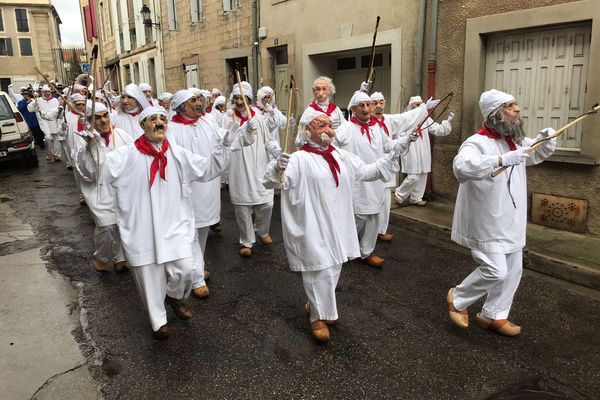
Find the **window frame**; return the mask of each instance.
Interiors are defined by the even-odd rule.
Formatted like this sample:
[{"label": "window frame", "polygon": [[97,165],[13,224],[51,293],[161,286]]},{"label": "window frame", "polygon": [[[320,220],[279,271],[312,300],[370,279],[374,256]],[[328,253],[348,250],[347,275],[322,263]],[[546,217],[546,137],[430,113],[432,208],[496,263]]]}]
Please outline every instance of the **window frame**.
[{"label": "window frame", "polygon": [[[30,32],[28,17],[28,10],[25,8],[16,8],[14,9],[15,15],[15,24],[17,32]],[[24,19],[26,26],[26,30],[21,30],[19,26],[19,21],[23,21]],[[18,19],[20,18],[16,15],[18,11],[24,11],[24,18]]]},{"label": "window frame", "polygon": [[[12,46],[12,41],[10,37],[0,37],[0,40],[4,40],[5,46],[5,47],[7,50],[6,54],[4,54],[0,53],[0,57],[10,57],[14,56],[14,50]],[[8,45],[5,44],[8,43]]]},{"label": "window frame", "polygon": [[201,0],[190,0],[190,15],[191,23],[194,24],[200,23],[204,21],[203,5],[203,1]]},{"label": "window frame", "polygon": [[178,29],[177,6],[176,0],[167,0],[167,8],[168,30],[171,31],[177,31]]},{"label": "window frame", "polygon": [[[30,37],[17,37],[17,38],[19,45],[19,52],[20,56],[25,57],[33,57],[33,50],[32,41]],[[23,41],[29,41],[29,47],[31,54],[23,54],[22,40]]]},{"label": "window frame", "polygon": [[4,24],[3,10],[4,9],[0,8],[0,32],[4,32],[5,31]]}]

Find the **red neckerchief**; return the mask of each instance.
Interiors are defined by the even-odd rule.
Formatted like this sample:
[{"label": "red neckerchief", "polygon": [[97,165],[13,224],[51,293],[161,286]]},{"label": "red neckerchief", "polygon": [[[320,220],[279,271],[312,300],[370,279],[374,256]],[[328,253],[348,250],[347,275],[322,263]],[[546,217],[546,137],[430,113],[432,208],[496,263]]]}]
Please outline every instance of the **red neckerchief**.
[{"label": "red neckerchief", "polygon": [[111,126],[108,132],[104,133],[100,133],[100,135],[105,141],[105,142],[107,149],[110,143],[110,138],[114,128],[115,127]]},{"label": "red neckerchief", "polygon": [[163,141],[160,152],[157,151],[148,140],[144,134],[134,141],[136,148],[142,153],[154,157],[150,169],[150,188],[152,187],[156,174],[160,170],[160,177],[166,181],[166,174],[167,158],[165,154],[169,147],[169,143],[166,137]]},{"label": "red neckerchief", "polygon": [[140,113],[139,111],[135,112],[131,112],[123,111],[126,113],[131,116],[135,117],[139,115]]},{"label": "red neckerchief", "polygon": [[422,132],[423,132],[421,127],[420,125],[417,129],[418,133],[420,138],[422,138]]},{"label": "red neckerchief", "polygon": [[510,150],[512,151],[517,149],[517,148],[511,136],[505,136],[490,128],[485,125],[482,125],[482,128],[475,133],[477,134],[484,135],[484,136],[495,139],[505,139],[505,140],[508,145]]},{"label": "red neckerchief", "polygon": [[206,107],[206,113],[211,113],[212,109],[212,107],[208,107],[207,109]]},{"label": "red neckerchief", "polygon": [[325,150],[320,150],[307,144],[305,144],[299,149],[307,152],[321,155],[326,161],[333,175],[337,188],[339,185],[339,180],[338,175],[341,171],[340,167],[337,161],[332,154],[335,149],[335,147],[331,145]]},{"label": "red neckerchief", "polygon": [[195,125],[198,119],[192,119],[185,116],[181,114],[177,114],[173,116],[171,121],[185,125]]},{"label": "red neckerchief", "polygon": [[[237,108],[234,108],[234,113],[239,119],[240,117],[240,126],[244,124],[247,120],[248,122],[249,117],[247,116],[244,117],[238,110]],[[254,117],[255,115],[254,109],[250,108],[251,116]]]},{"label": "red neckerchief", "polygon": [[310,107],[317,111],[322,112],[323,112],[329,116],[331,116],[331,115],[336,108],[336,106],[334,103],[330,102],[327,108],[328,109],[324,111],[317,103],[313,101],[313,102],[309,104],[309,108]]},{"label": "red neckerchief", "polygon": [[83,125],[82,119],[80,115],[72,111],[70,112],[77,117],[77,132],[83,132],[84,128],[84,123]]},{"label": "red neckerchief", "polygon": [[377,124],[377,125],[383,129],[387,136],[389,136],[389,131],[386,124],[385,123],[385,119],[383,115],[382,115],[380,120],[379,120],[372,116],[372,118]]},{"label": "red neckerchief", "polygon": [[371,138],[370,131],[369,127],[375,125],[375,121],[372,117],[369,122],[366,123],[361,121],[354,116],[351,117],[351,122],[355,123],[361,127],[361,132],[363,135],[366,134],[368,139],[369,143],[371,143]]}]

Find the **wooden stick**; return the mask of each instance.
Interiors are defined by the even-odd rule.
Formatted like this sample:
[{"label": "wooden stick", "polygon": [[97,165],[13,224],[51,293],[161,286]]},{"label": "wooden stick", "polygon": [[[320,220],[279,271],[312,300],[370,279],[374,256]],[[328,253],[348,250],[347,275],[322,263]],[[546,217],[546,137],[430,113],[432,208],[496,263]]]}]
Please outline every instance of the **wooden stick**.
[{"label": "wooden stick", "polygon": [[[554,133],[545,138],[540,140],[527,149],[526,148],[525,153],[530,154],[536,150],[540,146],[545,142],[554,138],[558,136],[573,126],[580,122],[584,119],[593,114],[597,113],[600,108],[600,104],[595,104],[592,109],[581,115],[574,120],[562,127]],[[491,176],[495,177],[501,173],[510,166],[503,166],[492,172]]]},{"label": "wooden stick", "polygon": [[[368,70],[366,76],[365,82],[369,83],[371,76],[372,78],[374,60],[376,39],[380,20],[380,16],[377,16],[376,21],[375,31],[374,31],[372,44],[371,49],[370,62]],[[367,92],[369,91],[367,88]]]},{"label": "wooden stick", "polygon": [[[283,151],[287,153],[289,151],[288,147],[289,137],[289,121],[292,114],[292,103],[295,87],[295,81],[293,75],[290,75],[290,88],[288,96],[288,101],[287,118],[285,127],[284,146]],[[282,184],[285,180],[285,172],[283,169],[280,173],[280,181]]]},{"label": "wooden stick", "polygon": [[63,99],[72,110],[75,110],[74,106],[69,100],[67,96],[60,92],[56,86],[48,80],[48,79],[45,74],[42,73],[36,65],[34,68],[37,73],[38,73],[57,95]]},{"label": "wooden stick", "polygon": [[240,74],[238,70],[236,70],[236,75],[237,81],[240,91],[248,117],[249,120],[252,119],[252,116],[250,108],[246,99],[246,98],[241,82]]}]

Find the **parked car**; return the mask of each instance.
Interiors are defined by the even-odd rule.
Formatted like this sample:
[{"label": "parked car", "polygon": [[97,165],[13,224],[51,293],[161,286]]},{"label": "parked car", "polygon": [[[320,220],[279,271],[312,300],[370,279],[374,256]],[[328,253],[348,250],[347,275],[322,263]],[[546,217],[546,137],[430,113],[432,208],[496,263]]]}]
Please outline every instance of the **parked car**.
[{"label": "parked car", "polygon": [[18,159],[23,160],[26,165],[32,167],[37,167],[38,163],[33,136],[17,107],[7,93],[0,91],[0,162]]}]

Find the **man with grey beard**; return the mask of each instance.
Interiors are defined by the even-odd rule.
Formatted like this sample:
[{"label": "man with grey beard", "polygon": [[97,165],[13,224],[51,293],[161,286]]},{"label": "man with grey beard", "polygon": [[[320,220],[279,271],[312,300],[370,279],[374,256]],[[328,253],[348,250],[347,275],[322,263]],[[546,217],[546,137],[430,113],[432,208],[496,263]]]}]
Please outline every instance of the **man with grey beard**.
[{"label": "man with grey beard", "polygon": [[[476,315],[477,322],[481,327],[505,336],[518,336],[522,329],[507,319],[522,273],[522,249],[525,245],[527,214],[527,192],[526,167],[540,163],[553,153],[557,139],[547,141],[530,154],[526,153],[527,148],[555,131],[551,128],[544,129],[533,139],[524,136],[519,106],[512,95],[493,89],[481,94],[479,105],[484,119],[483,127],[464,142],[453,162],[453,171],[460,183],[456,203],[451,237],[453,241],[470,249],[472,256],[479,266],[457,286],[448,290],[447,299],[450,319],[458,327],[467,328],[469,323],[467,307],[482,297],[487,296],[481,312]],[[490,174],[500,166],[510,167],[506,172],[493,178]]]}]

